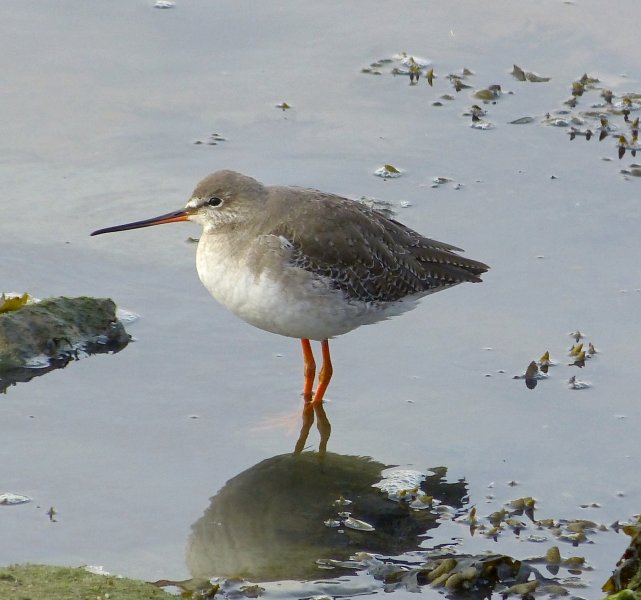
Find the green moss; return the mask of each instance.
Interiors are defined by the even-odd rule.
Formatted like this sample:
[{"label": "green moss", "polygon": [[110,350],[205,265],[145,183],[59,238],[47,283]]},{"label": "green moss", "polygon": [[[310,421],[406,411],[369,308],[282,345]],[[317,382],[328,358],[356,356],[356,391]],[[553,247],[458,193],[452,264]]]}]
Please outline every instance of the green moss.
[{"label": "green moss", "polygon": [[82,568],[57,567],[42,565],[15,565],[7,567],[0,567],[0,597],[4,600],[144,600],[176,599],[176,597],[148,583],[107,575],[98,575],[90,573]]},{"label": "green moss", "polygon": [[57,368],[63,368],[71,361],[91,354],[121,351],[129,342],[130,338],[121,322],[117,320],[116,307],[113,301],[109,299],[83,297],[73,298],[58,297],[44,300],[36,304],[28,304],[18,309],[0,314],[0,393],[17,382],[25,382]]},{"label": "green moss", "polygon": [[607,596],[607,600],[641,600],[641,593],[634,591],[630,589],[625,589],[621,591],[612,595]]},{"label": "green moss", "polygon": [[35,304],[25,306],[18,310],[0,314],[0,368],[7,369],[24,367],[28,360],[40,355],[56,358],[66,355],[73,355],[78,346],[82,344],[88,345],[102,337],[126,345],[128,338],[123,326],[116,318],[116,307],[112,300],[85,297],[71,298],[59,297],[47,299]]}]

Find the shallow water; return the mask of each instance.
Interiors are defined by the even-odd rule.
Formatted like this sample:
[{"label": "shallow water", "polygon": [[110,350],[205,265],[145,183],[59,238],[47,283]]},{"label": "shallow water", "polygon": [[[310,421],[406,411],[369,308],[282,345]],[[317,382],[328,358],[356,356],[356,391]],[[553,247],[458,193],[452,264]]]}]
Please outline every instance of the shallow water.
[{"label": "shallow water", "polygon": [[[298,434],[302,370],[299,343],[250,328],[213,303],[194,272],[195,225],[176,225],[90,239],[93,229],[163,213],[181,207],[197,180],[217,168],[233,168],[269,183],[303,185],[359,198],[364,195],[391,202],[399,220],[428,236],[464,247],[470,256],[493,266],[483,284],[461,286],[428,298],[413,312],[374,327],[365,327],[332,343],[335,373],[325,406],[333,427],[329,450],[340,455],[371,456],[376,462],[418,469],[446,465],[450,482],[465,480],[469,505],[485,516],[515,497],[535,496],[539,517],[585,518],[606,524],[638,514],[641,485],[634,474],[640,457],[637,347],[641,301],[638,182],[618,172],[636,160],[628,154],[619,162],[615,138],[570,141],[566,129],[542,125],[546,113],[565,108],[572,82],[587,72],[618,94],[640,91],[635,2],[623,1],[605,15],[599,2],[490,3],[446,2],[256,3],[179,1],[173,10],[156,10],[150,2],[37,2],[5,1],[0,31],[0,61],[4,75],[0,236],[2,288],[46,297],[60,294],[106,296],[142,317],[128,328],[136,341],[117,355],[92,357],[10,389],[1,399],[0,491],[30,495],[33,503],[0,507],[0,563],[100,564],[109,571],[152,580],[189,578],[185,549],[192,528],[226,482],[265,460],[292,451]],[[595,597],[627,543],[625,536],[604,531],[577,549],[565,543],[562,554],[584,554],[592,567],[584,597]],[[426,546],[459,540],[460,552],[491,550],[522,558],[540,551],[511,533],[494,543],[449,520],[434,531]],[[437,79],[410,87],[407,76],[361,74],[370,63],[404,51],[431,59]],[[513,377],[548,350],[559,363],[533,391]],[[600,351],[583,369],[567,366],[571,332],[579,328]],[[456,93],[445,76],[466,67],[476,73],[465,80],[474,88]],[[504,91],[496,104],[482,105],[471,92],[498,83]],[[513,64],[551,78],[549,83],[518,82],[510,74]],[[480,103],[493,130],[474,130],[465,112]],[[371,174],[386,163],[403,170],[402,177],[386,181]],[[381,585],[362,572],[352,583],[374,593]],[[593,385],[584,391],[567,389],[572,375]],[[593,91],[578,100],[583,111],[600,97]],[[536,117],[529,125],[507,125],[524,116]],[[226,139],[215,145],[205,143],[214,132]],[[298,594],[296,584],[282,592],[286,598]],[[435,176],[454,180],[433,188]],[[432,106],[445,93],[455,97]],[[312,429],[309,447],[319,444]],[[45,513],[54,506],[56,523]]]}]

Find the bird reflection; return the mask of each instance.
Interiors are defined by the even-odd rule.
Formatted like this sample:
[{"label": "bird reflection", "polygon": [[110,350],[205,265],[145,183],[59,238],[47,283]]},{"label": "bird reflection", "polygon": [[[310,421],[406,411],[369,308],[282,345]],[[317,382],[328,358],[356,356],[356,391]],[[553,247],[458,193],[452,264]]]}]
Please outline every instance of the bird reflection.
[{"label": "bird reflection", "polygon": [[323,460],[326,455],[327,445],[331,432],[331,426],[324,409],[323,403],[312,402],[311,398],[305,398],[302,415],[302,424],[299,436],[295,446],[294,453],[299,455],[304,449],[311,427],[316,419],[320,439],[318,457]]},{"label": "bird reflection", "polygon": [[[333,571],[319,569],[318,559],[342,560],[359,551],[396,555],[418,549],[426,531],[438,526],[438,512],[430,505],[421,510],[412,509],[409,503],[390,496],[374,485],[387,480],[383,474],[386,466],[369,458],[326,453],[322,461],[316,452],[298,452],[267,459],[233,478],[214,496],[202,517],[193,525],[187,546],[186,563],[195,582],[217,576],[242,577],[255,581],[333,577]],[[430,496],[455,508],[460,508],[466,498],[465,482],[446,483],[443,469],[436,473],[400,472],[417,476],[414,492]],[[321,416],[306,405],[304,415]]]}]

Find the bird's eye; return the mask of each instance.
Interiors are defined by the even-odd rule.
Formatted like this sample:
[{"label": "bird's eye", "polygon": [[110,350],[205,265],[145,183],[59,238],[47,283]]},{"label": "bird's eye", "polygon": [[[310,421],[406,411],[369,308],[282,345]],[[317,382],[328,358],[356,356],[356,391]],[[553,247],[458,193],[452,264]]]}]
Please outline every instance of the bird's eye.
[{"label": "bird's eye", "polygon": [[207,205],[214,207],[216,207],[220,206],[223,202],[223,200],[219,197],[214,197],[216,196],[209,198],[207,202]]}]

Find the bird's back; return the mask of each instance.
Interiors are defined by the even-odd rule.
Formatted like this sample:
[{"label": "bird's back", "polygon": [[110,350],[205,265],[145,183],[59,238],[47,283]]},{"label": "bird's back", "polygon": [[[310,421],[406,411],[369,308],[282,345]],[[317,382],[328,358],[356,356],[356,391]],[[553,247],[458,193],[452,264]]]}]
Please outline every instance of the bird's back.
[{"label": "bird's back", "polygon": [[270,187],[267,202],[272,206],[265,213],[272,222],[260,224],[263,229],[286,240],[292,245],[291,264],[321,277],[327,278],[351,300],[373,303],[395,302],[409,296],[424,295],[464,282],[481,282],[479,275],[488,270],[488,266],[460,255],[457,247],[427,238],[361,203],[314,190],[286,187]]}]

